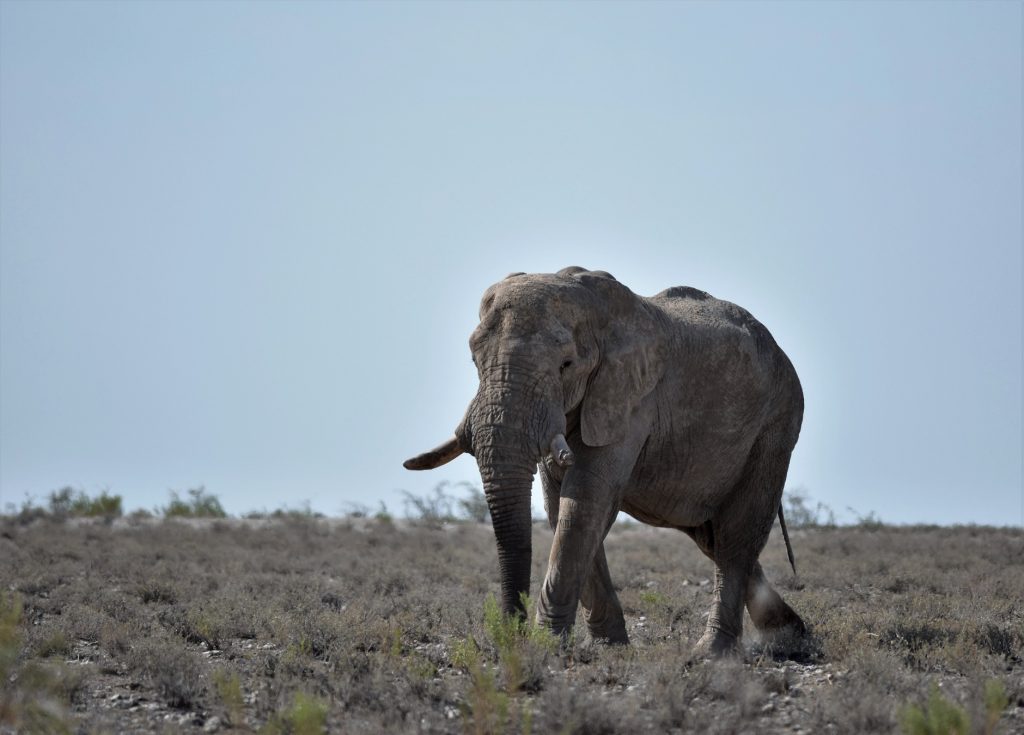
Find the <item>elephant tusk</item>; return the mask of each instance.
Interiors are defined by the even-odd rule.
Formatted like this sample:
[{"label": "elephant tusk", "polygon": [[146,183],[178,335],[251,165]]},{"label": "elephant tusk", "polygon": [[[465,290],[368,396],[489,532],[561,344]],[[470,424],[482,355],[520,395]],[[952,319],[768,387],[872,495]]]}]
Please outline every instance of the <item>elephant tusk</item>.
[{"label": "elephant tusk", "polygon": [[449,462],[464,453],[463,448],[459,445],[458,438],[453,438],[431,451],[405,461],[402,465],[408,470],[420,470],[433,469]]},{"label": "elephant tusk", "polygon": [[573,465],[575,460],[574,454],[569,447],[563,434],[558,433],[552,440],[550,445],[551,453],[557,464],[563,467],[567,467]]}]

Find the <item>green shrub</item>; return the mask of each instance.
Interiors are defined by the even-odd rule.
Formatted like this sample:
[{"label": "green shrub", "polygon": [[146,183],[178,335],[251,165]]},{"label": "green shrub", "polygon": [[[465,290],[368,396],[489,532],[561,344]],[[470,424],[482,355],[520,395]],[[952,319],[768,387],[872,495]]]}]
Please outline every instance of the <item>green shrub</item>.
[{"label": "green shrub", "polygon": [[328,710],[327,703],[319,698],[300,692],[295,695],[292,706],[285,714],[285,720],[290,726],[290,732],[294,735],[320,735],[326,731],[326,722]]},{"label": "green shrub", "polygon": [[641,603],[647,607],[652,608],[654,607],[668,604],[668,598],[664,595],[655,591],[646,591],[640,593],[639,598]]},{"label": "green shrub", "polygon": [[380,509],[375,513],[374,517],[379,523],[386,524],[392,523],[393,519],[391,514],[388,510],[384,501],[380,501]]},{"label": "green shrub", "polygon": [[907,735],[968,735],[970,722],[966,711],[941,695],[937,686],[933,686],[926,705],[909,705],[904,709],[901,720],[902,728]]},{"label": "green shrub", "polygon": [[309,695],[301,692],[295,694],[291,707],[273,716],[260,731],[264,735],[321,735],[326,732],[326,723],[328,711],[327,703],[320,698]]},{"label": "green shrub", "polygon": [[945,698],[939,691],[938,687],[933,685],[927,702],[924,706],[911,704],[904,708],[901,719],[902,730],[909,735],[967,735],[973,731],[989,735],[995,732],[996,726],[1009,701],[1004,685],[1001,681],[993,679],[986,682],[983,692],[984,722],[975,728],[971,728],[971,719],[966,709]]},{"label": "green shrub", "polygon": [[1009,706],[1009,699],[1004,685],[1001,681],[994,679],[986,682],[983,695],[985,721],[982,731],[985,735],[992,735],[996,730],[996,726],[1003,712]]},{"label": "green shrub", "polygon": [[305,499],[298,508],[291,508],[286,505],[273,511],[268,517],[280,520],[296,520],[300,521],[309,520],[320,519],[325,517],[323,513],[311,510],[311,502]]},{"label": "green shrub", "polygon": [[106,491],[102,491],[99,496],[92,498],[82,491],[76,491],[70,487],[65,487],[57,491],[52,492],[49,497],[49,505],[51,514],[57,518],[76,517],[101,517],[110,519],[121,517],[123,513],[121,496],[110,494]]},{"label": "green shrub", "polygon": [[84,494],[80,495],[73,507],[73,514],[89,517],[119,518],[123,513],[121,496],[109,494],[104,490],[97,498],[88,498]]},{"label": "green shrub", "polygon": [[207,492],[204,487],[199,487],[188,490],[189,500],[182,500],[177,492],[171,490],[171,501],[161,512],[167,518],[223,518],[227,516],[217,496]]},{"label": "green shrub", "polygon": [[532,715],[528,703],[524,700],[522,710],[510,709],[513,696],[523,692],[536,692],[541,689],[547,658],[558,649],[559,639],[546,628],[533,622],[534,605],[528,596],[522,596],[527,618],[504,614],[492,593],[485,600],[483,614],[485,638],[495,661],[490,665],[476,640],[471,636],[455,642],[452,648],[452,665],[469,673],[470,683],[462,709],[466,732],[482,734],[508,732],[510,714],[516,714],[523,732],[530,732]]},{"label": "green shrub", "polygon": [[68,516],[71,512],[71,508],[75,498],[75,491],[69,485],[61,489],[51,492],[49,496],[49,504],[50,512],[56,516]]}]

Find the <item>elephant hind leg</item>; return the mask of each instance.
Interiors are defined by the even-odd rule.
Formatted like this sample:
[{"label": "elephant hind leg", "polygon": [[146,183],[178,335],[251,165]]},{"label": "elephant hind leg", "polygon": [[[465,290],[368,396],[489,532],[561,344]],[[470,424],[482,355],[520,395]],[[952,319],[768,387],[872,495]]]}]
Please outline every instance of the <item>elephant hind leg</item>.
[{"label": "elephant hind leg", "polygon": [[714,537],[711,522],[709,521],[699,526],[679,528],[685,533],[692,538],[700,550],[710,559],[714,562]]},{"label": "elephant hind leg", "polygon": [[716,565],[714,600],[705,632],[698,644],[698,652],[717,654],[735,649],[742,633],[743,607],[747,606],[757,627],[792,626],[802,631],[803,622],[765,580],[758,558],[768,539],[779,505],[788,468],[791,446],[785,446],[782,434],[769,430],[760,436],[753,446],[743,474],[726,501],[711,520],[709,531],[699,527],[690,534],[706,554],[709,548]]},{"label": "elephant hind leg", "polygon": [[[741,569],[735,569],[735,564],[716,553],[715,532],[712,521],[708,521],[698,526],[681,528],[681,530],[692,538],[702,553],[715,563],[715,585],[713,593],[714,599],[705,631],[695,648],[695,654],[702,657],[723,655],[735,650],[741,632],[742,622],[742,599],[738,585],[743,575]],[[727,573],[723,567],[724,563],[733,568]]]},{"label": "elephant hind leg", "polygon": [[705,631],[696,645],[695,652],[698,657],[719,656],[735,653],[738,649],[739,641],[742,633],[743,597],[743,586],[745,579],[741,563],[732,561],[728,563],[716,562],[715,581],[712,606],[709,613]]}]

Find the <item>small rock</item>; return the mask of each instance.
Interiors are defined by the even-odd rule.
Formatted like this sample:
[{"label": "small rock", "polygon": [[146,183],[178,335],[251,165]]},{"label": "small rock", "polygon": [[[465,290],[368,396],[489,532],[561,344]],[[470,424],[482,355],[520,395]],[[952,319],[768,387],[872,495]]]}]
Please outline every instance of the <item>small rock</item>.
[{"label": "small rock", "polygon": [[708,579],[704,579],[699,582],[700,587],[701,586],[706,586],[710,584],[710,580]]},{"label": "small rock", "polygon": [[210,733],[216,732],[220,729],[222,724],[221,719],[217,716],[213,716],[207,720],[203,726],[203,732]]}]

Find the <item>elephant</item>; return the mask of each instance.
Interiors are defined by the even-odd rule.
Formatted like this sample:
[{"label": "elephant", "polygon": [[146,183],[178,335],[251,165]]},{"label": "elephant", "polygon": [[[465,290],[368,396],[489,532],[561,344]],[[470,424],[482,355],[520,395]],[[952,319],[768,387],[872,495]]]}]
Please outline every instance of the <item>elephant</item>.
[{"label": "elephant", "polygon": [[779,515],[791,565],[794,561],[780,503],[790,459],[801,428],[804,396],[794,367],[765,327],[739,306],[690,287],[672,287],[651,297],[640,297],[608,273],[573,266],[551,274],[513,273],[485,291],[469,345],[479,377],[479,387],[452,439],[403,463],[408,470],[434,469],[465,453],[476,457],[496,537],[502,608],[507,614],[525,614],[521,596],[529,591],[531,562],[531,487],[539,467],[546,511],[554,537],[536,612],[537,621],[566,639],[574,625],[579,604],[592,638],[611,643],[629,643],[624,614],[611,581],[603,540],[621,510],[643,523],[682,530],[715,565],[712,607],[695,651],[711,657],[739,650],[745,606],[759,631],[805,633],[804,623],[766,579],[758,558]]}]

